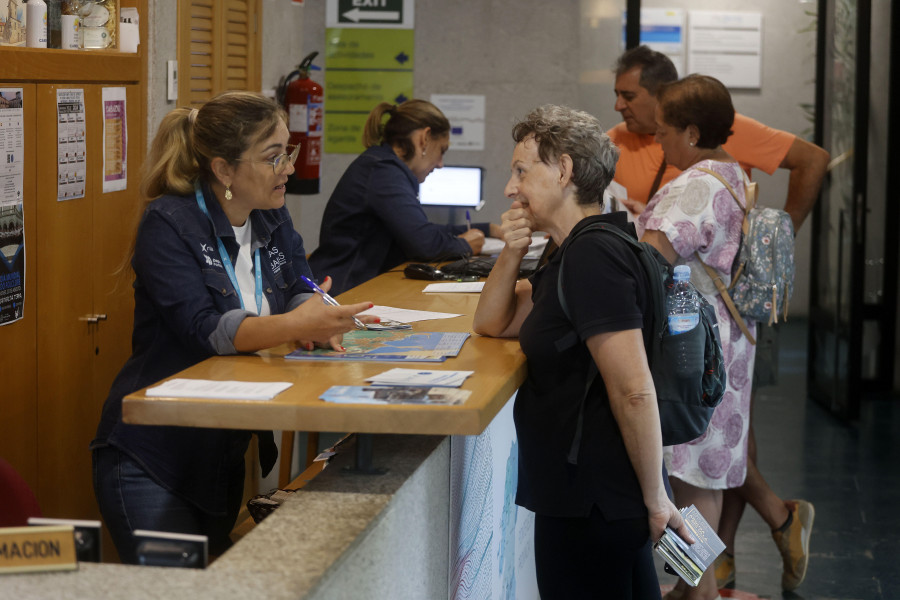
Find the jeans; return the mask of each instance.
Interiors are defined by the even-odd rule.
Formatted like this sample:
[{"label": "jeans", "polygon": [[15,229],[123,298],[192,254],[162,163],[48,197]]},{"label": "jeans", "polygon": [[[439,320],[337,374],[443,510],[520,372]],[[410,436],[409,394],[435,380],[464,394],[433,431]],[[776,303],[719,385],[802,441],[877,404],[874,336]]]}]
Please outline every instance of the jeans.
[{"label": "jeans", "polygon": [[210,515],[159,484],[133,459],[112,445],[93,450],[93,479],[95,495],[102,515],[123,564],[137,564],[137,542],[132,534],[135,529],[204,535],[208,536],[209,555],[220,555],[231,545],[229,536],[239,512],[243,495],[243,464],[230,477],[228,509],[226,515]]}]

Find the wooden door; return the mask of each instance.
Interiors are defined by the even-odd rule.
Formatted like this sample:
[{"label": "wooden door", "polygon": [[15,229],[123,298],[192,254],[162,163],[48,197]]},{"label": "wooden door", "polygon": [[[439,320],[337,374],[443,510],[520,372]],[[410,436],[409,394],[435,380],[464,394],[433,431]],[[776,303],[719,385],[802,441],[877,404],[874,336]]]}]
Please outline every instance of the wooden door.
[{"label": "wooden door", "polygon": [[[90,397],[92,391],[93,339],[95,329],[100,326],[87,321],[93,313],[93,275],[95,268],[92,252],[93,225],[92,206],[94,195],[99,192],[96,174],[100,167],[96,163],[97,145],[102,143],[99,120],[87,109],[85,115],[87,157],[87,172],[84,197],[63,201],[57,201],[56,165],[51,169],[42,168],[37,175],[38,217],[38,267],[37,280],[40,317],[37,350],[38,463],[40,473],[37,492],[44,514],[56,518],[97,518],[98,513],[91,489],[90,456],[88,446],[97,422],[97,415]],[[42,84],[37,86],[38,112],[41,116],[36,126],[38,147],[53,150],[57,147],[57,89],[83,89],[86,108],[99,101],[99,86]]]},{"label": "wooden door", "polygon": [[[34,398],[37,379],[36,370],[37,303],[35,270],[37,253],[35,169],[37,148],[34,130],[36,115],[35,84],[1,83],[0,87],[22,89],[25,136],[24,140],[23,215],[25,227],[25,301],[22,319],[0,327],[0,339],[2,343],[0,354],[0,436],[0,455],[16,469],[34,490],[37,484],[37,412]],[[45,162],[54,163],[55,155],[41,157]]]},{"label": "wooden door", "polygon": [[57,201],[56,171],[37,175],[39,259],[37,282],[42,322],[37,337],[38,376],[37,399],[39,476],[37,490],[43,511],[47,516],[86,519],[100,518],[92,488],[91,456],[88,447],[93,438],[110,384],[129,354],[133,306],[129,275],[117,272],[127,253],[132,235],[143,141],[142,128],[143,111],[139,85],[121,86],[126,88],[127,133],[127,189],[103,194],[103,122],[101,85],[68,85],[46,84],[37,86],[38,113],[49,117],[37,122],[38,147],[56,149],[56,105],[57,89],[84,89],[87,166],[85,198]]}]

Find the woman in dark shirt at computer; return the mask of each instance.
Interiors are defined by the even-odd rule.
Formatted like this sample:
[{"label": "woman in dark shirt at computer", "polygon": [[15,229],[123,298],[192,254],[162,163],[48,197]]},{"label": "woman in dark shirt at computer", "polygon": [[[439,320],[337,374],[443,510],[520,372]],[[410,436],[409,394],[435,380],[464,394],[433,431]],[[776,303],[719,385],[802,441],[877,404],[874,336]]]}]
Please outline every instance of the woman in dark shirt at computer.
[{"label": "woman in dark shirt at computer", "polygon": [[[435,261],[480,253],[486,235],[495,227],[495,238],[499,233],[499,226],[486,223],[473,224],[470,231],[463,225],[439,225],[430,222],[418,200],[419,185],[435,169],[443,166],[443,155],[449,147],[449,121],[437,107],[424,100],[412,99],[396,106],[384,102],[375,107],[368,117],[363,131],[363,143],[367,149],[347,168],[330,197],[322,220],[319,246],[309,258],[310,267],[319,276],[333,278],[332,294],[336,295],[410,260]],[[385,114],[390,116],[383,124]]]}]

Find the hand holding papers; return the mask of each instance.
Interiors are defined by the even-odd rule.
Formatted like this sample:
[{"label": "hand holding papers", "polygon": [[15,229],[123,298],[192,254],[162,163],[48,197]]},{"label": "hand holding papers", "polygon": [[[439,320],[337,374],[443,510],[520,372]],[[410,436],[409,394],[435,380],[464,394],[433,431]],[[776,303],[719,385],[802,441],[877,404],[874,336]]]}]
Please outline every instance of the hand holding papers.
[{"label": "hand holding papers", "polygon": [[724,544],[693,504],[692,504],[680,511],[684,520],[696,542],[688,545],[673,529],[667,527],[660,541],[656,543],[655,549],[665,560],[674,571],[691,586],[696,586],[705,571],[712,565],[716,558],[725,548]]}]

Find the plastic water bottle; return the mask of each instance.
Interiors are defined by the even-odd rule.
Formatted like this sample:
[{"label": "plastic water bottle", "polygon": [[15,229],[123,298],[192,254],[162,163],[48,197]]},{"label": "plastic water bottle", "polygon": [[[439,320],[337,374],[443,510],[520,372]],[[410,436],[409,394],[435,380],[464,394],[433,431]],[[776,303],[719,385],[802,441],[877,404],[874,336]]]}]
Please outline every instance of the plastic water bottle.
[{"label": "plastic water bottle", "polygon": [[679,265],[674,268],[674,285],[667,296],[666,305],[669,331],[672,336],[689,331],[698,325],[699,319],[700,302],[696,291],[690,283],[690,267],[686,265]]}]

